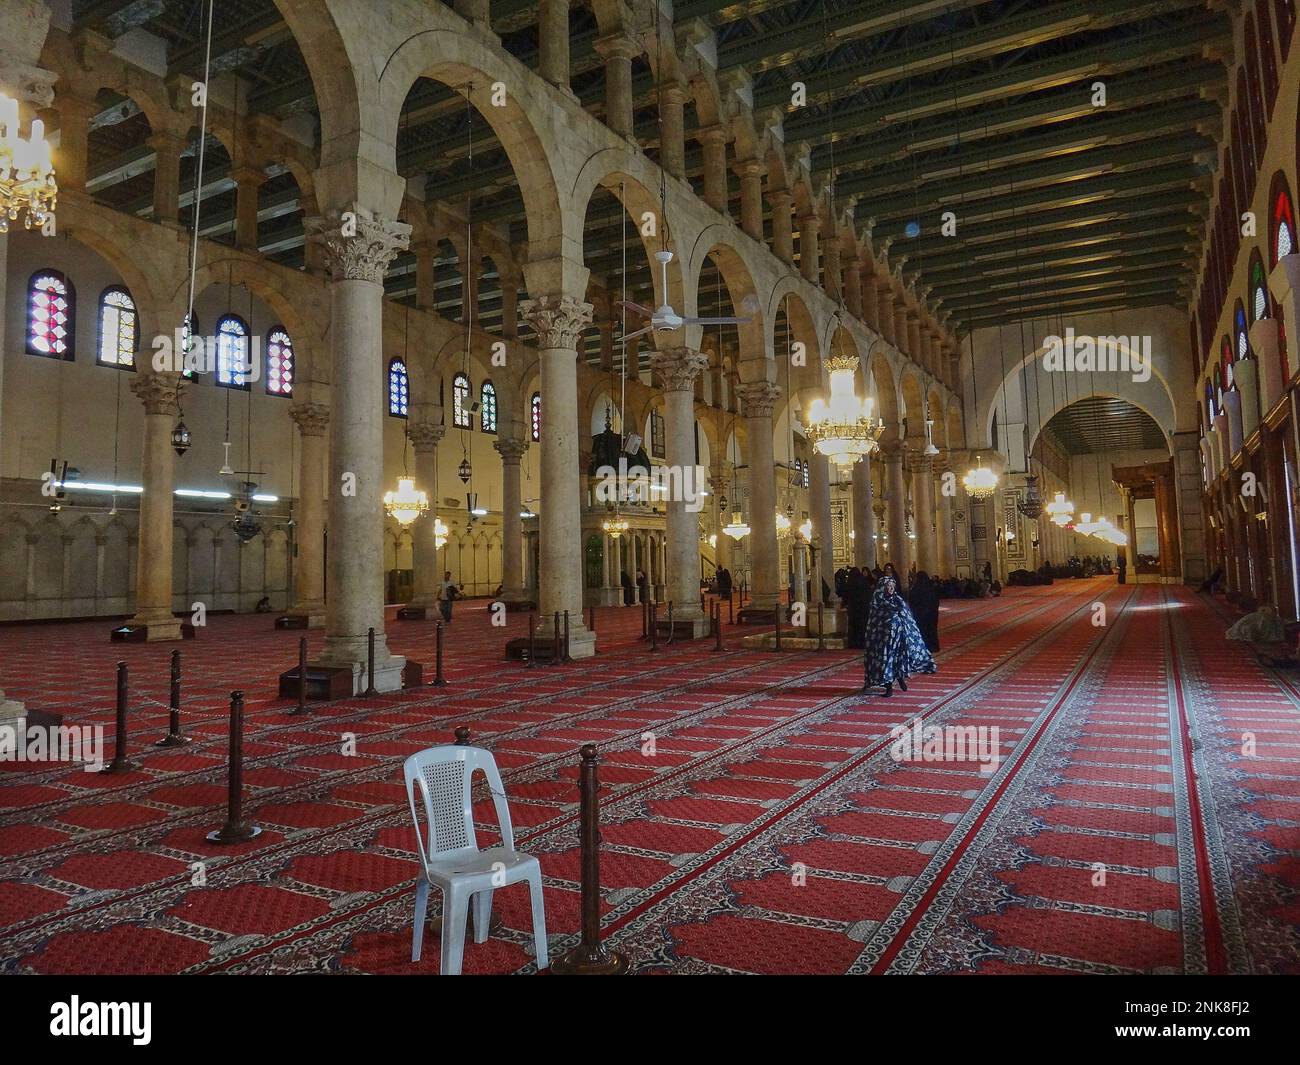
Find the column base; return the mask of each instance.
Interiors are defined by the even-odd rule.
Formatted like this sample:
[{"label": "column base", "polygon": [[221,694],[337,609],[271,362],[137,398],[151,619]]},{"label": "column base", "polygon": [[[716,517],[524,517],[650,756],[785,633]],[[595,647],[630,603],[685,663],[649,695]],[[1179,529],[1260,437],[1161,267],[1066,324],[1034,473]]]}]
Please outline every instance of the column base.
[{"label": "column base", "polygon": [[843,634],[848,632],[847,611],[841,608],[823,607],[822,622],[820,628],[815,604],[808,608],[806,619],[806,627],[810,633],[815,634],[821,631],[828,635]]},{"label": "column base", "polygon": [[277,617],[274,624],[276,629],[312,629],[323,628],[325,623],[325,615],[323,607],[318,613],[315,609],[300,609],[296,608],[283,615]]},{"label": "column base", "polygon": [[665,613],[658,616],[656,626],[661,643],[671,636],[675,640],[686,640],[697,639],[711,635],[711,621],[697,610],[683,617],[675,611],[671,626]]},{"label": "column base", "polygon": [[194,638],[196,634],[193,625],[171,615],[161,616],[142,616],[138,615],[111,631],[111,639],[115,642],[144,642],[175,641]]},{"label": "column base", "polygon": [[[574,659],[593,657],[596,653],[596,635],[583,622],[581,614],[575,616],[571,613],[569,624],[569,658]],[[543,614],[539,619],[534,638],[539,643],[553,641],[553,616]],[[563,641],[563,616],[560,620],[560,636]]]},{"label": "column base", "polygon": [[26,717],[24,704],[18,701],[5,698],[3,692],[0,692],[0,728],[12,727],[16,734],[24,729]]},{"label": "column base", "polygon": [[[380,693],[402,690],[403,685],[403,672],[406,662],[405,657],[388,655],[376,657],[374,687]],[[352,670],[352,696],[361,695],[366,691],[369,681],[367,663],[364,657],[360,660],[347,661],[337,660],[331,657],[324,657],[308,663],[309,674],[312,669],[335,670]]]}]

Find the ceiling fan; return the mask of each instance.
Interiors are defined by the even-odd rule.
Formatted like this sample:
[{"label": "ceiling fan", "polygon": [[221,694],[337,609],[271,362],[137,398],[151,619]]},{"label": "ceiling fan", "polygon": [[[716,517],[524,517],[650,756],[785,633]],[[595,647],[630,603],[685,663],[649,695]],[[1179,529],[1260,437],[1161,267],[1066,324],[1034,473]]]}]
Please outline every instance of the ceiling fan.
[{"label": "ceiling fan", "polygon": [[665,249],[655,253],[655,258],[661,266],[662,276],[662,287],[665,303],[654,311],[630,301],[620,300],[619,305],[647,320],[650,324],[639,330],[626,334],[622,339],[627,340],[657,330],[675,330],[687,325],[705,325],[744,324],[753,321],[752,312],[757,309],[757,299],[752,293],[744,298],[743,305],[751,313],[751,317],[695,317],[679,315],[668,303],[668,278],[667,269],[674,256],[672,252]]}]

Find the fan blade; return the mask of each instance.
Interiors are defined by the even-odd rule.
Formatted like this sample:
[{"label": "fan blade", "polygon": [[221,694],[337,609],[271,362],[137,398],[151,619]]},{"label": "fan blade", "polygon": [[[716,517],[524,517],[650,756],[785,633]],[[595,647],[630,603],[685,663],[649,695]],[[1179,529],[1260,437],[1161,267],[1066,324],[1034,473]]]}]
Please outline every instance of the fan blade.
[{"label": "fan blade", "polygon": [[644,334],[651,333],[655,327],[652,326],[648,326],[631,333],[625,334],[621,339],[625,341],[638,337]]},{"label": "fan blade", "polygon": [[627,309],[640,316],[648,319],[652,317],[654,312],[651,310],[633,302],[629,301],[619,300],[618,305]]},{"label": "fan blade", "polygon": [[683,324],[694,325],[746,324],[750,322],[754,319],[747,317],[707,317],[703,318],[687,318]]}]

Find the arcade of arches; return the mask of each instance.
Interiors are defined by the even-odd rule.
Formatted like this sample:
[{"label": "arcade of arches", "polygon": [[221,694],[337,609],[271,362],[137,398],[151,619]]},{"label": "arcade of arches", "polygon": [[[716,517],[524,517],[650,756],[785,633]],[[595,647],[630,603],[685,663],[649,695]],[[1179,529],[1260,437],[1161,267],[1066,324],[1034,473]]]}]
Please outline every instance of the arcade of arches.
[{"label": "arcade of arches", "polygon": [[[114,662],[129,664],[134,769],[92,789],[70,765],[0,761],[0,972],[280,970],[437,972],[437,940],[410,961],[415,865],[401,761],[466,727],[501,767],[520,850],[540,857],[552,960],[577,942],[581,883],[572,764],[584,742],[600,750],[607,940],[640,972],[1295,972],[1300,960],[1295,623],[1299,609],[1300,261],[1294,202],[1300,69],[1293,2],[760,4],[465,0],[254,0],[209,4],[7,0],[0,15],[0,88],[48,130],[59,191],[54,224],[0,234],[0,729],[100,724],[114,743]],[[890,696],[863,687],[846,571],[890,565],[908,595],[925,572],[941,597],[937,669]],[[809,409],[830,394],[830,359],[849,358],[879,440],[870,456],[842,466],[812,446]],[[265,831],[238,870],[203,834],[223,818],[230,690],[245,693],[245,803]],[[1002,731],[993,767],[897,758],[890,729],[910,721]],[[464,948],[464,971],[530,971],[535,949],[524,887],[499,891],[500,930]],[[167,673],[174,648],[186,661],[184,753],[147,746],[167,727]],[[320,705],[306,728],[292,718],[300,638]],[[1229,641],[1226,628],[1261,607],[1283,623],[1277,640]],[[414,520],[384,503],[405,477],[428,503]],[[963,477],[978,465],[998,476],[992,494],[968,495]],[[185,863],[210,860],[207,885],[191,886]],[[362,736],[357,754],[336,755],[341,731]],[[1089,887],[1096,862],[1118,888]]]}]

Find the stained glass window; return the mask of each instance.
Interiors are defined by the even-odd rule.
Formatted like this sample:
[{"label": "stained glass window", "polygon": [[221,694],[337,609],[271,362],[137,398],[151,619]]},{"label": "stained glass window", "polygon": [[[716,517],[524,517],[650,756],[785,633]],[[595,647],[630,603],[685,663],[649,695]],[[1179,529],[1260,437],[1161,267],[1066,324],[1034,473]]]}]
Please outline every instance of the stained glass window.
[{"label": "stained glass window", "polygon": [[462,373],[457,373],[453,379],[453,426],[457,428],[472,428],[472,418],[469,410],[470,398],[470,383],[468,377]]},{"label": "stained glass window", "polygon": [[480,400],[480,425],[483,432],[496,434],[498,421],[497,404],[497,397],[495,389],[491,382],[485,381],[481,387]]},{"label": "stained glass window", "polygon": [[534,393],[531,399],[531,436],[533,441],[540,441],[541,425],[541,398],[539,393]]},{"label": "stained glass window", "polygon": [[266,390],[270,394],[286,397],[292,397],[295,368],[295,357],[292,340],[283,328],[277,326],[268,333],[266,353]]},{"label": "stained glass window", "polygon": [[247,324],[237,316],[227,314],[217,322],[217,342],[216,383],[221,386],[245,389],[249,387],[250,372],[249,333]]},{"label": "stained glass window", "polygon": [[1295,233],[1294,210],[1288,185],[1283,174],[1279,171],[1273,181],[1271,221],[1272,240],[1271,245],[1272,261],[1271,265],[1276,266],[1277,261],[1295,250]]},{"label": "stained glass window", "polygon": [[98,353],[97,360],[100,364],[134,369],[138,342],[138,318],[134,302],[128,291],[120,286],[114,286],[104,290],[100,300]]},{"label": "stained glass window", "polygon": [[1269,299],[1262,258],[1256,249],[1252,254],[1250,264],[1250,293],[1252,317],[1252,323],[1268,317],[1269,307]]},{"label": "stained glass window", "polygon": [[390,416],[406,417],[408,413],[409,395],[409,387],[407,370],[404,361],[399,358],[395,358],[390,361],[388,372],[388,380],[389,396],[388,403]]},{"label": "stained glass window", "polygon": [[74,292],[71,284],[64,274],[55,270],[42,270],[33,275],[29,283],[28,306],[27,350],[29,354],[57,358],[71,361],[74,356]]}]

